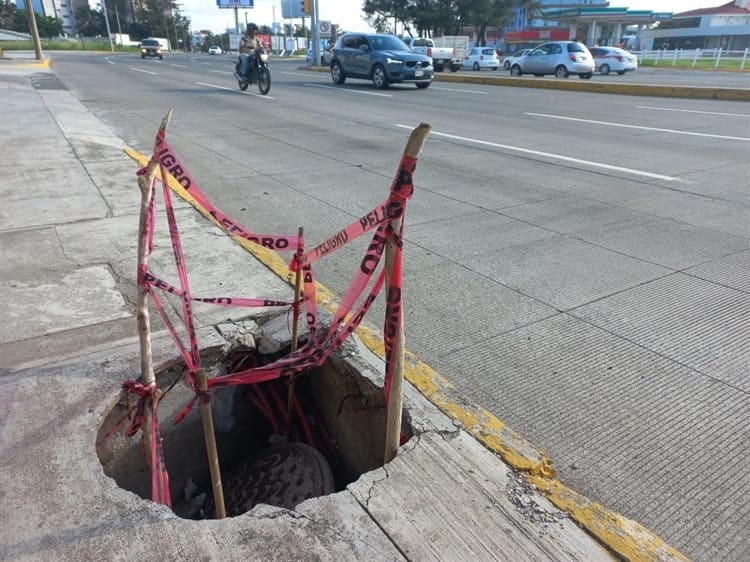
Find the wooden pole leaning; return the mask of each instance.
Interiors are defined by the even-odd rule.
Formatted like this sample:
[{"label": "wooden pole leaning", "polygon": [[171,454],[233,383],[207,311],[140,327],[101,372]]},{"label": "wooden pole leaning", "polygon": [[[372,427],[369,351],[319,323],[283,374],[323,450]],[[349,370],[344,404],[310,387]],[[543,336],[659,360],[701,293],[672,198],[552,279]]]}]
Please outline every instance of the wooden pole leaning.
[{"label": "wooden pole leaning", "polygon": [[226,517],[226,513],[221,475],[214,429],[211,404],[206,395],[208,390],[207,385],[207,377],[205,369],[201,368],[196,371],[195,375],[199,386],[200,396],[200,411],[204,433],[208,461],[210,472],[212,488],[216,513],[216,517],[219,519]]},{"label": "wooden pole leaning", "polygon": [[[397,328],[398,332],[392,352],[395,358],[394,368],[391,379],[387,407],[384,464],[390,462],[395,456],[400,443],[403,404],[402,395],[405,339],[404,335],[403,314],[401,314],[399,324]],[[422,123],[412,131],[403,154],[410,157],[417,158],[431,129],[430,124]],[[395,257],[398,249],[395,241],[390,237],[386,240],[385,257],[386,278],[389,282],[392,275]],[[391,230],[397,234],[401,232],[403,217],[397,217],[390,221]]]},{"label": "wooden pole leaning", "polygon": [[[155,195],[154,180],[159,165],[158,161],[152,159],[148,164],[145,173],[137,177],[138,184],[141,194],[141,201],[139,219],[138,265],[137,272],[145,271],[148,265],[149,243],[147,235],[149,220],[149,212]],[[140,347],[141,381],[145,387],[155,386],[150,328],[150,320],[147,293],[143,286],[138,281],[137,290],[136,315]],[[144,410],[143,433],[143,439],[147,457],[150,459],[153,445],[150,441],[151,430],[151,411],[147,403]],[[160,133],[165,131],[171,119],[172,109],[170,108],[160,124]],[[152,400],[158,401],[158,389],[155,389]]]},{"label": "wooden pole leaning", "polygon": [[[300,306],[300,301],[302,281],[302,270],[299,266],[296,271],[295,279],[294,294],[293,317],[291,347],[291,352],[296,351],[298,347]],[[289,381],[288,390],[287,415],[287,425],[291,437],[292,420],[294,411],[294,394],[296,377],[292,376]],[[304,227],[298,227],[298,235],[301,241],[304,234]]]}]

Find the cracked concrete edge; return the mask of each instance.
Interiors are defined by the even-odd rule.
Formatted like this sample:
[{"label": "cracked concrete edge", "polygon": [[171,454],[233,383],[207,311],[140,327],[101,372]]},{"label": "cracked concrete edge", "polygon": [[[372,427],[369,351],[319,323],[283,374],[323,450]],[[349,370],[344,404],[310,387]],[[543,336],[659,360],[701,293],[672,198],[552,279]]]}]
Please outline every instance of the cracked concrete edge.
[{"label": "cracked concrete edge", "polygon": [[[654,533],[641,525],[584,497],[557,480],[552,460],[524,437],[480,405],[467,399],[444,377],[406,350],[403,376],[430,402],[448,417],[460,423],[466,431],[511,467],[525,474],[555,506],[570,513],[572,518],[601,543],[625,560],[680,561],[689,559],[666,543]],[[286,263],[277,252],[234,235],[234,240],[287,283],[293,284],[292,274]],[[385,356],[382,335],[360,324],[355,333],[365,347],[383,361]],[[169,188],[193,206],[196,210],[222,230],[227,230],[199,204],[173,177],[168,176]],[[316,282],[318,305],[333,314],[338,304],[338,297],[321,283]],[[149,157],[128,147],[124,152],[143,167],[148,163]]]},{"label": "cracked concrete edge", "polygon": [[[479,84],[484,85],[549,89],[638,96],[699,99],[708,99],[728,101],[750,101],[750,89],[743,88],[661,85],[600,82],[593,82],[589,80],[572,81],[555,79],[491,76],[476,76],[436,73],[434,80],[443,82]],[[298,69],[314,72],[329,72],[328,67],[303,66]]]},{"label": "cracked concrete edge", "polygon": [[567,512],[589,533],[625,560],[672,561],[688,561],[687,557],[666,543],[662,539],[640,524],[608,509],[572,490],[557,480],[528,475],[527,480],[538,488],[556,507]]}]

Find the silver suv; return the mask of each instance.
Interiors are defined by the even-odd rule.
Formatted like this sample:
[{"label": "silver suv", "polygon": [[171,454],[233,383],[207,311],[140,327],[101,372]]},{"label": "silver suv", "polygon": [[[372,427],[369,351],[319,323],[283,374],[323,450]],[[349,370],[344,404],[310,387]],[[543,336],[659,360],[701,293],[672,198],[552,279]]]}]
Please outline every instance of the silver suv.
[{"label": "silver suv", "polygon": [[556,41],[543,44],[531,51],[525,56],[513,62],[510,70],[512,76],[520,76],[526,73],[541,76],[552,74],[559,78],[566,78],[571,74],[576,74],[583,79],[590,79],[593,75],[595,64],[593,57],[585,45],[575,41]]}]

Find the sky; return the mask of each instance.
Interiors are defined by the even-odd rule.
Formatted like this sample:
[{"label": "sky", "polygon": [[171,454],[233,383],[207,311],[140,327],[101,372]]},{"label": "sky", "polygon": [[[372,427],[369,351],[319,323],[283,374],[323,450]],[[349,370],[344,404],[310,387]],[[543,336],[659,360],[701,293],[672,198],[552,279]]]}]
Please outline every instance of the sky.
[{"label": "sky", "polygon": [[[217,33],[234,26],[234,9],[217,9],[215,0],[181,0],[181,12],[191,18],[192,30],[207,29]],[[361,0],[318,0],[321,20],[339,24],[342,29],[350,31],[368,30],[368,25],[362,18],[361,7],[363,3]],[[626,7],[630,9],[649,9],[660,12],[682,12],[695,9],[718,6],[726,3],[730,0],[610,0],[610,7]],[[244,24],[247,12],[247,21],[262,25],[270,25],[274,20],[274,11],[277,21],[281,21],[281,2],[297,2],[301,0],[254,0],[255,7],[250,10],[239,10],[238,15],[240,23]]]}]

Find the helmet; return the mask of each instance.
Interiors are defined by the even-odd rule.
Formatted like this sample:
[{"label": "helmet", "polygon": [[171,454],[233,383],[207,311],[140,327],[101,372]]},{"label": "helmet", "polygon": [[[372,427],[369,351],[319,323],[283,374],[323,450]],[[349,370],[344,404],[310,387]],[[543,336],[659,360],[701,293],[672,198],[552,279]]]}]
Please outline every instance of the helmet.
[{"label": "helmet", "polygon": [[254,23],[249,23],[247,26],[247,31],[256,31],[258,30],[258,26]]}]

